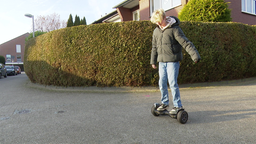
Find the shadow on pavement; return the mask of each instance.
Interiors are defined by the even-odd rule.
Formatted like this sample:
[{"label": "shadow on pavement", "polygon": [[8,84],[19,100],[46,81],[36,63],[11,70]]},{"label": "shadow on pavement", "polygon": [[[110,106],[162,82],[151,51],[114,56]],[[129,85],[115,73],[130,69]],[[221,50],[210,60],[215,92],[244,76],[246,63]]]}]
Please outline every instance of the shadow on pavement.
[{"label": "shadow on pavement", "polygon": [[193,124],[210,123],[214,123],[228,121],[234,121],[242,119],[248,118],[253,115],[256,115],[256,109],[249,109],[245,110],[241,110],[225,111],[204,111],[190,112],[189,115],[189,119],[188,124]]},{"label": "shadow on pavement", "polygon": [[200,87],[204,87],[219,86],[251,86],[256,85],[256,77],[251,77],[253,78],[249,78],[234,80],[223,81],[217,82],[210,82],[198,83],[186,84],[182,84],[178,86],[181,88],[187,88]]}]

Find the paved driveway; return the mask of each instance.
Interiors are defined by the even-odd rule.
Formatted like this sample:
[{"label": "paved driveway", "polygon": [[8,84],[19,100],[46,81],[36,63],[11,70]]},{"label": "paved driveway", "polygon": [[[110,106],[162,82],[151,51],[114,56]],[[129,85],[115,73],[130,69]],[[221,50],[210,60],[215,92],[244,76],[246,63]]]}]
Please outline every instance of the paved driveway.
[{"label": "paved driveway", "polygon": [[256,79],[248,79],[244,81],[237,81],[217,83],[205,83],[193,85],[181,85],[181,94],[183,104],[189,114],[189,119],[185,126],[167,116],[154,117],[150,112],[152,104],[160,101],[159,91],[155,88],[97,88],[93,87],[89,88],[64,88],[48,87],[31,84],[26,76],[23,72],[21,75],[11,76],[5,79],[0,79],[0,144],[18,144],[22,143],[31,144],[43,144],[47,143],[56,144],[63,143],[72,144],[70,143],[82,144],[86,143],[93,144],[119,144],[123,143],[132,144],[153,144],[157,143],[162,144],[168,143],[179,144],[193,144],[240,143],[254,144],[256,140]]}]

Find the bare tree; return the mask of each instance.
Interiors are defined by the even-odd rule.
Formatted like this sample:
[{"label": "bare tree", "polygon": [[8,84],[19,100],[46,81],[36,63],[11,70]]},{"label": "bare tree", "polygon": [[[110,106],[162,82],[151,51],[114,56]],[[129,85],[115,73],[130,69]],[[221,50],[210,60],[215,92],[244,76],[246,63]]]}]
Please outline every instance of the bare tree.
[{"label": "bare tree", "polygon": [[67,27],[67,22],[64,20],[62,20],[61,24],[61,28],[63,28]]},{"label": "bare tree", "polygon": [[35,20],[35,29],[36,31],[49,32],[53,30],[55,30],[66,27],[67,24],[66,23],[63,19],[63,21],[60,21],[60,15],[55,13],[53,13],[53,14],[45,16],[38,16]]}]

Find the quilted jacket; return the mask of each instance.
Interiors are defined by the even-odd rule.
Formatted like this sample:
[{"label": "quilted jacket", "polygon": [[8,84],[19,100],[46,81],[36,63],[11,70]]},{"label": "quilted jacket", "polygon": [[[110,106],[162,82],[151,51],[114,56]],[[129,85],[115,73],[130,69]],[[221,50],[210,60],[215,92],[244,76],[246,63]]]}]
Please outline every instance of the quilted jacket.
[{"label": "quilted jacket", "polygon": [[173,16],[167,18],[168,26],[163,29],[158,26],[155,29],[153,33],[152,46],[151,57],[150,64],[155,64],[158,62],[175,62],[180,61],[183,59],[182,48],[182,46],[191,57],[191,59],[195,62],[199,61],[201,58],[197,50],[192,42],[188,40],[188,39],[184,34],[180,27],[179,28],[180,21],[179,19]]}]

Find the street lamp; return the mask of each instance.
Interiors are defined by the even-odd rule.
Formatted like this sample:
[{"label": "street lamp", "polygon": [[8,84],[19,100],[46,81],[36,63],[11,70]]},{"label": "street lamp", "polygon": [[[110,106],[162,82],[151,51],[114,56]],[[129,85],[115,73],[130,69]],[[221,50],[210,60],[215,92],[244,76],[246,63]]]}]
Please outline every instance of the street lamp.
[{"label": "street lamp", "polygon": [[34,36],[34,15],[29,14],[25,14],[26,17],[32,18],[33,26],[33,38]]}]

